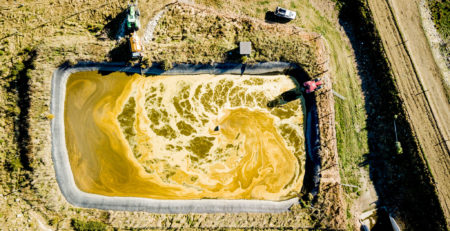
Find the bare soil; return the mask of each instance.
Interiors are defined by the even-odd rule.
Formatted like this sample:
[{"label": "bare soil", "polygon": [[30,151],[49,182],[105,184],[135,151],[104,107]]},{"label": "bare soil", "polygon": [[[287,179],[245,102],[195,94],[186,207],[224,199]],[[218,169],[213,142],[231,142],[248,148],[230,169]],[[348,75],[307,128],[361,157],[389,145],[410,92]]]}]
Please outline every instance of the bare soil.
[{"label": "bare soil", "polygon": [[369,5],[373,14],[376,25],[381,37],[399,91],[399,95],[403,102],[410,123],[434,179],[438,196],[447,221],[447,228],[450,221],[450,160],[448,144],[449,123],[450,107],[446,98],[439,73],[421,26],[420,15],[418,8],[418,0],[413,2],[404,0],[396,1],[391,5],[386,0],[369,0]]}]

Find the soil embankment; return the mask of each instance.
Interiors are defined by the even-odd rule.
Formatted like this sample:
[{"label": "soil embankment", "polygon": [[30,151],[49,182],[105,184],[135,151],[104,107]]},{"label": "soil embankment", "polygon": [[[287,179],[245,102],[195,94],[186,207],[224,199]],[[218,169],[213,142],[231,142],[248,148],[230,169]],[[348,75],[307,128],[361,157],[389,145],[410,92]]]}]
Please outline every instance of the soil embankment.
[{"label": "soil embankment", "polygon": [[[412,4],[408,1],[397,1],[393,11],[387,1],[370,0],[369,3],[388,58],[390,62],[392,71],[399,91],[399,95],[404,104],[413,131],[420,145],[428,165],[433,176],[441,206],[444,211],[448,225],[450,216],[450,159],[447,139],[449,107],[444,94],[438,72],[431,53],[428,49],[428,44],[420,25],[420,17],[416,3]],[[397,24],[396,18],[404,22]],[[411,15],[417,16],[412,19]],[[401,7],[402,11],[398,12]],[[395,12],[395,16],[391,13]]]},{"label": "soil embankment", "polygon": [[324,222],[335,229],[346,229],[345,212],[345,204],[343,198],[343,191],[341,187],[341,180],[339,172],[339,160],[337,146],[334,104],[334,99],[332,89],[332,75],[328,72],[330,61],[324,38],[316,39],[314,46],[316,46],[315,53],[319,64],[317,72],[322,73],[320,77],[324,82],[323,90],[316,92],[314,96],[317,109],[317,114],[319,121],[319,134],[321,146],[319,150],[320,162],[321,166],[320,173],[321,175],[319,187],[319,202],[322,208],[322,212],[327,215]]}]

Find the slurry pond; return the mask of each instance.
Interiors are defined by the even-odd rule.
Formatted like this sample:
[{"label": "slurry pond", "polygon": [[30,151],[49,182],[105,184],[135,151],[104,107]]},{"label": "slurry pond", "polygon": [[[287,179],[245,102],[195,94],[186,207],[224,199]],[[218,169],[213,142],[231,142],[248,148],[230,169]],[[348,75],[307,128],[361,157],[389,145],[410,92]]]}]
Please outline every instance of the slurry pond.
[{"label": "slurry pond", "polygon": [[70,203],[84,207],[121,210],[141,210],[153,212],[285,212],[290,206],[298,201],[297,196],[302,189],[305,171],[305,103],[298,91],[298,82],[283,71],[291,64],[279,63],[259,64],[246,74],[242,68],[217,67],[195,68],[190,71],[183,67],[173,72],[147,70],[143,73],[140,69],[108,64],[89,63],[76,67],[62,67],[55,71],[52,84],[52,111],[55,115],[52,125],[52,152],[58,183],[63,194]]},{"label": "slurry pond", "polygon": [[253,75],[196,75],[154,76],[128,75],[117,71],[105,76],[95,72],[79,72],[71,75],[67,82],[64,117],[65,125],[65,136],[70,163],[76,184],[82,191],[109,196],[129,196],[159,199],[196,199],[209,198],[234,199],[285,200],[296,196],[301,189],[305,156],[302,105],[299,99],[271,109],[267,107],[267,103],[286,91],[296,87],[292,79],[284,75],[257,76]]}]

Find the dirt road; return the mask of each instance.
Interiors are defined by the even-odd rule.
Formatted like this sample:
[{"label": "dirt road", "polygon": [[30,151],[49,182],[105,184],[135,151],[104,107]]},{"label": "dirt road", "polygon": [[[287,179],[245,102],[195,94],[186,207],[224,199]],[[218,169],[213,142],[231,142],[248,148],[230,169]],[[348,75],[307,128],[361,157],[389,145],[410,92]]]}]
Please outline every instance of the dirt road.
[{"label": "dirt road", "polygon": [[394,0],[390,6],[391,0],[369,0],[369,5],[379,32],[399,90],[400,96],[404,103],[412,127],[430,167],[435,181],[439,199],[447,221],[447,226],[450,222],[450,178],[449,133],[449,118],[450,106],[446,100],[439,72],[434,60],[424,33],[421,26],[418,4],[419,0]]},{"label": "dirt road", "polygon": [[[449,137],[450,129],[450,106],[446,97],[445,92],[441,78],[441,74],[435,60],[425,34],[422,28],[422,22],[419,9],[420,0],[389,0],[389,3],[403,37],[407,49],[413,62],[420,80],[423,86],[424,90],[427,90],[427,97],[441,133],[446,141]],[[450,142],[446,142],[447,148]]]}]

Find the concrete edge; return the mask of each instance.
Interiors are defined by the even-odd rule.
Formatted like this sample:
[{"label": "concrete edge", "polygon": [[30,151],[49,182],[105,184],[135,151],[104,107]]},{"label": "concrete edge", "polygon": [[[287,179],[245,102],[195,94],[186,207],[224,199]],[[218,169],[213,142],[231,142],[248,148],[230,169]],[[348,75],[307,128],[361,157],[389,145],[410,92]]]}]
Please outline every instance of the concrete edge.
[{"label": "concrete edge", "polygon": [[205,65],[177,64],[169,71],[164,71],[158,67],[154,67],[143,69],[137,67],[125,66],[119,63],[95,63],[85,62],[71,67],[62,65],[54,72],[52,78],[51,103],[51,113],[55,116],[51,123],[52,147],[52,154],[57,182],[62,193],[68,202],[76,206],[88,208],[93,208],[109,210],[143,211],[157,213],[236,213],[240,212],[261,213],[276,213],[288,211],[291,206],[298,203],[298,197],[283,201],[245,200],[217,200],[213,199],[191,200],[161,200],[145,198],[127,197],[115,197],[105,196],[83,192],[76,186],[69,162],[65,139],[64,114],[65,93],[67,80],[72,73],[84,71],[99,71],[112,72],[117,71],[133,73],[140,73],[150,75],[206,74],[268,74],[283,73],[288,70],[298,68],[298,66],[289,63],[273,62],[250,65],[240,64],[223,64]]}]

